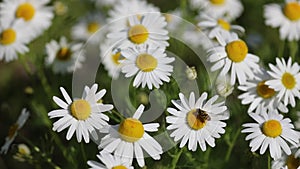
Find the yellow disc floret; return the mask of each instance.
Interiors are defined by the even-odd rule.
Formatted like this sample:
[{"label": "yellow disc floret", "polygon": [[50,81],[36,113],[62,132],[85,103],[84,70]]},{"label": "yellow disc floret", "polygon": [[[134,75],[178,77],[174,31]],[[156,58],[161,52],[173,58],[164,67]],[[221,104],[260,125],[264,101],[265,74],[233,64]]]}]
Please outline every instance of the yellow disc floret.
[{"label": "yellow disc floret", "polygon": [[20,5],[19,5],[16,11],[16,14],[15,14],[17,18],[22,18],[26,21],[29,21],[34,17],[35,13],[35,8],[29,3],[24,3]]},{"label": "yellow disc floret", "polygon": [[230,23],[222,19],[218,19],[218,21],[217,21],[219,26],[225,30],[229,31],[231,27]]},{"label": "yellow disc floret", "polygon": [[292,21],[296,21],[300,19],[300,4],[297,2],[289,2],[291,3],[287,3],[284,8],[283,10],[285,15],[288,19]]},{"label": "yellow disc floret", "polygon": [[275,94],[275,90],[271,88],[269,88],[269,86],[265,84],[265,81],[261,81],[263,82],[259,82],[256,88],[256,91],[259,96],[265,99],[267,99],[273,97]]},{"label": "yellow disc floret", "polygon": [[79,99],[81,100],[78,100],[74,101],[71,105],[71,113],[73,116],[74,117],[79,120],[85,120],[90,116],[91,112],[91,107],[89,103],[85,100]]},{"label": "yellow disc floret", "polygon": [[215,5],[223,5],[225,2],[225,0],[210,0],[211,3]]},{"label": "yellow disc floret", "polygon": [[126,169],[128,168],[122,165],[120,165],[118,166],[112,167],[112,169]]},{"label": "yellow disc floret", "polygon": [[198,130],[204,127],[205,126],[207,121],[211,119],[210,118],[208,114],[204,111],[200,109],[194,109],[190,111],[189,111],[186,118],[187,118],[187,123],[192,129],[197,130]]},{"label": "yellow disc floret", "polygon": [[133,43],[137,44],[141,44],[145,42],[148,39],[149,33],[146,27],[140,24],[132,26],[129,30],[128,33],[129,40]]},{"label": "yellow disc floret", "polygon": [[7,29],[5,30],[1,33],[0,34],[0,43],[3,45],[9,45],[15,42],[16,40],[17,35],[15,31],[14,30],[10,28],[11,29]]},{"label": "yellow disc floret", "polygon": [[87,25],[87,29],[90,34],[95,33],[97,31],[99,31],[97,30],[101,27],[100,26],[97,22],[92,22]]},{"label": "yellow disc floret", "polygon": [[282,127],[280,122],[276,120],[269,120],[265,122],[262,127],[262,131],[266,136],[274,138],[280,136],[282,132]]},{"label": "yellow disc floret", "polygon": [[296,80],[293,75],[287,72],[285,72],[282,76],[282,80],[281,78],[282,83],[285,87],[285,88],[289,89],[293,89],[294,88],[296,84]]},{"label": "yellow disc floret", "polygon": [[244,60],[248,53],[248,48],[245,42],[241,40],[236,40],[229,43],[225,46],[225,48],[228,58],[234,62],[240,62]]},{"label": "yellow disc floret", "polygon": [[152,71],[157,67],[158,63],[156,58],[155,58],[151,55],[144,53],[146,54],[141,54],[137,57],[136,62],[137,67],[144,72],[150,72]]},{"label": "yellow disc floret", "polygon": [[130,142],[134,142],[138,140],[143,137],[144,133],[144,128],[141,122],[137,119],[132,118],[128,118],[121,122],[121,123],[118,130],[122,139],[125,141]]},{"label": "yellow disc floret", "polygon": [[66,47],[63,47],[57,52],[56,57],[57,59],[62,61],[66,61],[70,59],[71,57],[71,53],[70,49]]},{"label": "yellow disc floret", "polygon": [[113,61],[114,64],[118,65],[121,63],[119,61],[121,56],[121,52],[117,52],[117,53],[111,55],[111,57]]}]

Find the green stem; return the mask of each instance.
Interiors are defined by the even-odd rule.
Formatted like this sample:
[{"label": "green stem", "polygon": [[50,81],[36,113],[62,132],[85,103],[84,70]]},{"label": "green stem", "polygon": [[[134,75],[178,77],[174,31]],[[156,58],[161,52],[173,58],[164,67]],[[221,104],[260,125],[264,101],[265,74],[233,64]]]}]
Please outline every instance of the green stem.
[{"label": "green stem", "polygon": [[268,169],[271,169],[271,158],[269,153],[268,156]]},{"label": "green stem", "polygon": [[175,169],[178,161],[181,155],[185,148],[186,147],[182,148],[181,147],[180,151],[178,151],[176,155],[173,156],[173,160],[172,160],[170,169]]},{"label": "green stem", "polygon": [[[48,98],[52,98],[53,96],[52,91],[47,79],[43,69],[41,68],[43,67],[39,67],[39,71],[38,69],[37,74],[39,78],[44,90],[46,93],[48,97]],[[56,107],[56,106],[53,101],[52,103],[51,101],[52,107]]]},{"label": "green stem", "polygon": [[241,131],[241,128],[239,128],[235,134],[231,143],[229,143],[229,145],[225,158],[225,162],[228,162],[230,158],[232,151],[235,145],[235,143]]},{"label": "green stem", "polygon": [[84,144],[85,143],[81,142],[81,151],[84,163],[83,163],[84,165],[87,161],[86,153],[85,152]]},{"label": "green stem", "polygon": [[284,54],[285,42],[285,40],[280,40],[278,51],[278,57],[282,58]]},{"label": "green stem", "polygon": [[295,60],[295,58],[298,51],[298,45],[297,41],[290,41],[289,44],[289,49],[290,55],[292,58],[294,62]]}]

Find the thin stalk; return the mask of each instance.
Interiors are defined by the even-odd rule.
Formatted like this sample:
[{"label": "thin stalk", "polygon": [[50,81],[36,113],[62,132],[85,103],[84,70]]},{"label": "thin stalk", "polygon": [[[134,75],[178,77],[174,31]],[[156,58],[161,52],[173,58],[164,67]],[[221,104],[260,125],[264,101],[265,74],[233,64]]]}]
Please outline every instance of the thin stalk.
[{"label": "thin stalk", "polygon": [[177,152],[177,154],[173,156],[173,160],[172,160],[170,169],[175,169],[181,155],[185,148],[181,148],[180,151]]},{"label": "thin stalk", "polygon": [[84,163],[88,162],[87,161],[86,153],[85,152],[84,144],[85,143],[81,142],[81,151]]},{"label": "thin stalk", "polygon": [[269,153],[268,156],[268,169],[271,169],[271,158]]},{"label": "thin stalk", "polygon": [[225,160],[225,162],[228,162],[230,158],[231,154],[236,142],[239,135],[241,131],[241,128],[239,128],[235,134],[231,143],[229,143],[229,145],[228,149],[226,153]]}]

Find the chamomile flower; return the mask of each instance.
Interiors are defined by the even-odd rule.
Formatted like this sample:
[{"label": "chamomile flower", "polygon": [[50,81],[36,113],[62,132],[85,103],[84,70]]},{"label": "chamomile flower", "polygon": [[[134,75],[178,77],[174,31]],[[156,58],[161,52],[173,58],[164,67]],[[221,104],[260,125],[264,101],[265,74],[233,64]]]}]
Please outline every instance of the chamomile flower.
[{"label": "chamomile flower", "polygon": [[5,142],[3,146],[1,147],[0,154],[6,154],[11,144],[14,140],[17,135],[17,133],[23,126],[29,117],[30,113],[24,108],[23,108],[20,115],[19,116],[16,122],[16,123],[11,126],[10,127],[8,132],[8,136],[5,138]]},{"label": "chamomile flower", "polygon": [[287,39],[288,41],[299,40],[300,38],[300,1],[294,0],[285,0],[285,4],[283,5],[272,3],[274,4],[268,4],[264,6],[264,10],[265,24],[274,28],[279,28],[280,38],[280,39],[284,40]]},{"label": "chamomile flower", "polygon": [[120,157],[111,155],[110,153],[101,153],[96,157],[104,164],[99,163],[95,161],[88,161],[87,163],[90,167],[90,169],[133,169],[135,168],[131,165],[130,161],[123,161]]},{"label": "chamomile flower", "polygon": [[209,50],[209,54],[208,59],[209,62],[214,63],[212,67],[211,66],[211,71],[215,71],[221,69],[220,75],[224,75],[230,72],[231,77],[230,82],[231,84],[235,84],[237,77],[239,84],[244,84],[248,78],[254,78],[254,72],[259,70],[258,62],[260,58],[255,55],[248,53],[248,47],[246,43],[242,40],[238,39],[238,36],[234,36],[224,40],[220,37],[217,38],[220,42],[221,46],[215,47]]},{"label": "chamomile flower", "polygon": [[101,131],[104,132],[108,132],[108,134],[102,138],[99,148],[103,148],[102,153],[114,153],[115,156],[119,156],[122,161],[127,161],[131,164],[135,156],[139,166],[142,167],[145,165],[144,158],[143,149],[155,160],[159,160],[162,153],[163,153],[161,145],[153,138],[146,132],[153,132],[158,131],[159,123],[153,123],[143,124],[139,119],[142,114],[144,110],[144,106],[140,105],[132,117],[127,118],[121,122],[121,124],[114,126],[108,126],[108,131]]},{"label": "chamomile flower", "polygon": [[287,63],[286,62],[282,57],[282,59],[276,58],[276,66],[272,64],[269,64],[271,71],[268,71],[268,72],[272,78],[265,83],[268,85],[276,91],[279,92],[277,96],[279,99],[283,101],[285,105],[291,104],[292,107],[295,107],[296,103],[295,101],[295,97],[300,98],[300,91],[299,93],[300,87],[300,71],[299,73],[300,68],[297,62],[292,64],[292,60],[290,56]]},{"label": "chamomile flower", "polygon": [[113,109],[113,105],[107,104],[97,103],[105,94],[107,90],[103,89],[97,92],[98,86],[99,85],[95,84],[90,88],[86,86],[80,99],[74,99],[72,100],[64,88],[62,86],[60,89],[65,101],[64,101],[59,98],[55,96],[53,98],[54,102],[63,109],[59,109],[53,110],[47,114],[51,118],[58,118],[60,119],[53,124],[53,130],[59,132],[69,127],[66,137],[69,141],[76,131],[77,142],[81,142],[83,136],[85,142],[88,143],[90,139],[90,135],[96,140],[99,138],[94,130],[99,129],[106,125],[108,125],[107,121],[109,120],[108,116],[102,113]]},{"label": "chamomile flower", "polygon": [[4,0],[2,4],[0,6],[0,15],[1,17],[0,22],[3,23],[8,23],[13,20],[18,19],[20,19],[24,21],[26,25],[26,27],[29,27],[29,31],[31,32],[32,38],[35,38],[39,36],[45,30],[51,25],[52,21],[51,21],[54,16],[53,12],[52,11],[52,7],[46,5],[51,1],[49,0]]},{"label": "chamomile flower", "polygon": [[220,121],[229,119],[229,114],[226,110],[228,109],[224,104],[224,102],[216,103],[214,102],[218,99],[217,95],[207,100],[207,96],[208,96],[206,92],[202,93],[200,97],[196,101],[195,95],[192,91],[188,99],[181,93],[179,95],[180,99],[179,103],[174,100],[172,100],[173,105],[178,109],[168,107],[167,111],[172,115],[166,117],[166,122],[171,124],[167,128],[167,130],[175,130],[169,136],[174,137],[174,141],[179,141],[181,138],[180,149],[188,143],[188,149],[196,152],[198,143],[202,151],[206,151],[206,143],[213,148],[215,145],[215,138],[221,138],[220,134],[224,134],[225,132],[224,128],[227,123]]},{"label": "chamomile flower", "polygon": [[242,133],[250,133],[246,138],[246,140],[251,140],[250,143],[251,151],[254,152],[260,148],[260,154],[264,154],[267,148],[269,147],[270,154],[272,158],[276,160],[282,156],[282,149],[287,155],[291,155],[291,150],[287,143],[290,143],[296,146],[299,141],[300,137],[299,133],[294,130],[294,127],[289,118],[285,118],[275,110],[265,111],[268,109],[260,109],[263,110],[259,113],[249,113],[250,117],[254,119],[257,123],[249,123],[243,124],[244,130],[243,128]]},{"label": "chamomile flower", "polygon": [[45,60],[46,65],[50,67],[51,64],[53,72],[58,73],[70,73],[74,71],[76,69],[81,67],[82,66],[82,62],[85,61],[85,54],[83,48],[82,50],[83,44],[81,43],[68,43],[66,38],[65,37],[61,37],[59,42],[52,40],[50,43],[46,44],[46,51],[48,56]]},{"label": "chamomile flower", "polygon": [[199,17],[201,18],[199,23],[198,24],[199,27],[207,34],[209,38],[213,39],[217,37],[217,35],[218,35],[226,39],[230,38],[233,34],[241,34],[245,32],[244,28],[238,25],[232,25],[228,20],[221,18],[214,18],[204,14]]},{"label": "chamomile flower", "polygon": [[29,49],[26,45],[31,39],[26,35],[28,35],[26,30],[24,27],[24,22],[22,21],[15,21],[13,25],[5,24],[0,24],[0,60],[4,60],[5,62],[9,62],[18,58],[18,54],[24,54],[29,51]]},{"label": "chamomile flower", "polygon": [[140,19],[138,15],[127,16],[128,21],[128,25],[126,26],[121,27],[120,26],[121,30],[114,31],[108,34],[108,38],[114,43],[118,42],[122,44],[123,45],[134,45],[149,44],[153,44],[158,46],[165,47],[169,45],[167,41],[169,39],[168,35],[168,31],[164,28],[167,24],[164,17],[159,13],[145,13]]},{"label": "chamomile flower", "polygon": [[105,18],[100,13],[98,14],[91,14],[83,18],[72,28],[71,32],[73,39],[85,41],[90,40],[92,44],[96,44],[101,41],[102,37],[100,33],[97,33],[97,32],[101,27],[102,26],[106,24]]},{"label": "chamomile flower", "polygon": [[197,9],[197,8],[201,10],[201,12],[213,17],[217,18],[221,17],[225,17],[230,21],[235,19],[239,17],[243,11],[243,7],[242,3],[238,0],[191,0],[191,4],[190,2],[192,8]]},{"label": "chamomile flower", "polygon": [[138,46],[131,48],[126,49],[121,51],[122,56],[126,58],[122,62],[121,60],[122,66],[122,72],[125,73],[125,77],[131,77],[136,75],[133,82],[133,87],[138,87],[141,85],[143,89],[146,85],[151,90],[153,87],[158,88],[165,82],[169,82],[170,78],[169,77],[173,71],[173,66],[169,64],[175,60],[173,57],[167,57],[165,52],[165,48],[158,47],[145,45],[141,45],[143,46]]},{"label": "chamomile flower", "polygon": [[291,148],[292,154],[288,156],[284,154],[278,159],[272,161],[272,169],[300,169],[300,161],[299,157],[296,157],[295,154],[296,150],[297,152],[297,147],[293,146]]},{"label": "chamomile flower", "polygon": [[125,47],[118,46],[120,47],[114,47],[108,40],[100,45],[100,56],[105,69],[109,72],[108,73],[113,79],[117,79],[119,76],[121,69],[121,65],[120,60],[121,60],[125,58],[121,55],[121,50],[125,48]]},{"label": "chamomile flower", "polygon": [[177,31],[175,31],[181,28],[179,27],[182,21],[181,16],[182,18],[182,14],[181,10],[177,9],[175,9],[175,10],[168,13],[165,13],[164,16],[166,19],[167,24],[167,28],[172,34],[176,34]]},{"label": "chamomile flower", "polygon": [[287,113],[288,112],[288,108],[279,100],[277,96],[277,92],[268,85],[267,86],[266,81],[270,80],[272,78],[265,72],[267,71],[262,71],[261,73],[257,73],[255,74],[255,78],[251,80],[247,80],[245,84],[239,86],[238,88],[242,91],[245,92],[239,96],[237,97],[242,100],[241,101],[242,104],[250,104],[249,109],[248,107],[248,112],[252,112],[257,108],[263,107],[271,110],[274,109],[278,109],[279,111]]}]

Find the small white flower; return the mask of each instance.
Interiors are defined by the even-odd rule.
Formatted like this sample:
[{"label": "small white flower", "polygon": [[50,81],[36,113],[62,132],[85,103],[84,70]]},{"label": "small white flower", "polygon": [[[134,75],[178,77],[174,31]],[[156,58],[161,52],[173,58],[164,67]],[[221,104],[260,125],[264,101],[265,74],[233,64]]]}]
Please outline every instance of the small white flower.
[{"label": "small white flower", "polygon": [[299,149],[298,147],[292,146],[291,148],[292,154],[288,156],[285,154],[282,155],[279,159],[275,160],[272,161],[272,169],[300,169],[300,161],[299,157],[297,157],[295,153],[296,153],[297,149]]},{"label": "small white flower", "polygon": [[53,72],[58,73],[63,73],[61,74],[68,73],[66,72],[71,73],[82,66],[82,62],[85,61],[85,51],[82,49],[83,45],[82,43],[68,43],[66,38],[62,36],[59,42],[53,40],[47,44],[46,45],[47,58],[45,60],[47,66],[52,66],[52,68]]},{"label": "small white flower", "polygon": [[207,97],[207,93],[203,93],[197,101],[193,92],[191,92],[188,101],[182,93],[179,94],[180,99],[180,103],[178,103],[174,100],[172,100],[173,105],[178,109],[170,108],[166,109],[171,115],[166,118],[166,122],[171,124],[166,128],[169,130],[175,130],[169,136],[174,137],[174,141],[179,141],[181,138],[180,149],[188,143],[188,149],[193,151],[197,151],[198,143],[202,151],[206,151],[206,142],[209,146],[214,147],[215,145],[215,138],[221,138],[220,134],[224,134],[225,132],[224,128],[226,125],[226,123],[220,120],[226,120],[229,118],[229,114],[226,110],[228,109],[224,104],[224,102],[216,103],[214,102],[218,99],[217,95],[211,98],[206,101]]},{"label": "small white flower", "polygon": [[81,142],[83,136],[85,142],[88,143],[90,139],[89,133],[96,140],[99,138],[94,130],[99,129],[108,124],[109,117],[102,113],[113,109],[113,105],[107,104],[97,103],[105,94],[107,90],[103,89],[97,92],[98,86],[99,85],[95,84],[90,88],[85,86],[81,99],[76,99],[72,100],[64,88],[62,86],[60,89],[66,102],[55,96],[53,98],[54,102],[63,109],[57,109],[52,111],[47,114],[51,118],[58,118],[60,119],[53,124],[53,130],[59,132],[69,127],[66,137],[67,140],[70,140],[74,133],[76,132],[77,141]]},{"label": "small white flower", "polygon": [[238,25],[231,25],[231,23],[227,20],[223,18],[215,18],[202,14],[200,17],[200,21],[198,24],[199,27],[207,34],[210,39],[213,39],[217,37],[218,35],[226,39],[230,38],[234,34],[239,34],[239,35],[245,32],[244,28]]},{"label": "small white flower", "polygon": [[248,47],[246,43],[242,40],[238,39],[237,35],[228,39],[224,39],[220,37],[217,37],[220,41],[221,46],[215,47],[209,50],[209,54],[208,59],[209,62],[214,63],[212,67],[211,66],[211,71],[215,71],[221,69],[220,75],[225,75],[230,72],[230,78],[231,76],[230,84],[234,85],[237,77],[239,84],[244,84],[248,78],[252,79],[255,77],[253,72],[259,71],[259,67],[258,63],[260,58],[255,55],[248,53]]},{"label": "small white flower", "polygon": [[[164,17],[160,13],[156,12],[157,13],[146,13],[141,16],[143,17],[139,17],[139,15],[134,15],[126,17],[127,20],[128,18],[128,24],[125,26],[118,26],[117,29],[113,29],[108,35],[107,37],[113,42],[111,43],[119,43],[122,45],[129,46],[145,44],[153,45],[153,44],[158,46],[165,47],[169,45],[170,44],[166,41],[169,39],[168,32],[165,28],[167,24]],[[117,21],[117,23],[119,22],[121,21]]]},{"label": "small white flower", "polygon": [[270,26],[274,28],[279,28],[280,38],[280,39],[284,40],[287,39],[288,41],[299,40],[300,38],[300,1],[294,0],[285,0],[285,4],[283,5],[273,3],[264,6],[264,10],[265,24]]},{"label": "small white flower", "polygon": [[255,78],[251,80],[247,80],[245,84],[239,86],[238,89],[242,90],[244,93],[237,97],[242,100],[241,101],[242,104],[250,104],[249,109],[248,107],[248,112],[252,112],[257,108],[266,108],[271,110],[273,109],[277,109],[282,112],[287,113],[288,109],[277,96],[278,93],[272,88],[270,88],[270,86],[266,84],[266,81],[270,80],[272,78],[265,72],[267,71],[263,70],[262,73],[257,73],[255,74]]},{"label": "small white flower", "polygon": [[260,148],[260,155],[264,154],[267,148],[269,147],[271,157],[276,160],[282,156],[282,149],[287,155],[291,155],[291,150],[287,143],[287,142],[295,146],[299,143],[300,135],[294,130],[294,126],[291,124],[291,120],[288,118],[283,118],[283,115],[279,114],[276,110],[272,110],[266,111],[266,109],[261,109],[261,113],[249,113],[250,117],[252,117],[257,123],[249,123],[243,124],[244,130],[243,128],[242,133],[250,133],[246,138],[246,140],[251,140],[249,146],[251,147],[251,151],[254,152]]},{"label": "small white flower", "polygon": [[295,107],[296,103],[295,102],[295,97],[300,98],[300,91],[299,93],[300,87],[300,71],[299,73],[300,68],[298,64],[296,62],[292,64],[292,60],[290,56],[287,63],[286,62],[282,57],[282,59],[276,58],[276,64],[278,65],[274,66],[273,64],[269,64],[271,71],[268,71],[269,75],[273,78],[265,82],[268,85],[276,91],[279,92],[277,96],[279,99],[283,101],[285,105],[291,104],[292,107]]},{"label": "small white flower", "polygon": [[119,156],[122,161],[127,161],[131,164],[135,156],[139,166],[141,167],[145,166],[143,149],[155,160],[159,160],[161,156],[159,156],[163,153],[161,145],[153,138],[146,132],[153,132],[158,131],[159,123],[153,123],[143,124],[139,119],[143,112],[145,107],[141,104],[131,118],[127,118],[121,122],[121,124],[114,126],[108,126],[108,131],[101,130],[104,132],[109,132],[106,136],[102,138],[99,148],[103,148],[102,153],[114,153],[115,156]]},{"label": "small white flower", "polygon": [[51,21],[54,16],[53,12],[52,11],[52,7],[46,5],[51,1],[49,0],[4,0],[2,4],[0,6],[0,22],[3,23],[10,23],[10,21],[15,20],[22,20],[25,22],[25,26],[28,27],[27,31],[28,31],[33,39],[37,37],[42,34],[44,30],[49,29],[47,28],[51,26],[52,21]]},{"label": "small white flower", "polygon": [[121,53],[124,58],[125,56],[125,60],[122,60],[122,72],[125,73],[125,77],[131,77],[136,75],[132,85],[138,88],[141,84],[143,89],[146,85],[150,89],[154,88],[152,87],[158,88],[165,82],[169,82],[170,78],[169,77],[173,71],[173,66],[169,64],[175,60],[173,57],[167,57],[165,52],[165,48],[149,46],[147,45],[144,45],[122,50]]},{"label": "small white flower", "polygon": [[18,144],[18,150],[16,154],[12,156],[14,157],[13,158],[21,162],[24,162],[27,158],[31,158],[31,152],[29,148],[26,144]]},{"label": "small white flower", "polygon": [[23,108],[21,113],[18,118],[15,124],[12,125],[9,130],[8,135],[5,139],[5,142],[3,146],[1,147],[0,154],[6,154],[11,144],[14,140],[17,135],[17,133],[23,126],[29,117],[30,113],[24,108]]},{"label": "small white flower", "polygon": [[19,21],[15,21],[13,25],[7,24],[0,24],[0,60],[5,60],[5,62],[9,62],[18,58],[18,54],[24,54],[29,51],[29,49],[26,45],[31,39],[28,35],[26,30],[24,27],[24,22],[20,20]]},{"label": "small white flower", "polygon": [[110,153],[101,153],[96,157],[104,164],[99,163],[95,161],[88,161],[87,163],[90,167],[90,169],[133,169],[135,168],[131,165],[130,161],[123,161],[120,157],[111,155]]},{"label": "small white flower", "polygon": [[97,31],[101,29],[102,26],[106,24],[105,18],[99,13],[95,14],[91,14],[85,17],[84,17],[73,27],[72,28],[71,32],[73,39],[78,40],[85,41],[90,40],[91,42],[91,44],[98,44],[103,38],[101,33],[97,33]]},{"label": "small white flower", "polygon": [[191,7],[194,9],[199,9],[200,13],[204,13],[210,16],[217,18],[222,17],[227,17],[225,18],[231,21],[239,17],[242,14],[243,10],[243,6],[240,0],[191,0]]}]

